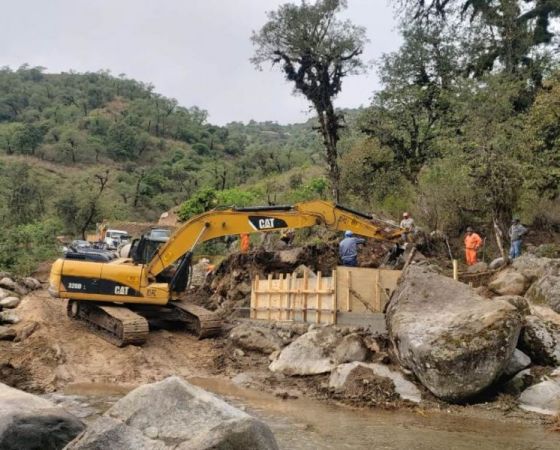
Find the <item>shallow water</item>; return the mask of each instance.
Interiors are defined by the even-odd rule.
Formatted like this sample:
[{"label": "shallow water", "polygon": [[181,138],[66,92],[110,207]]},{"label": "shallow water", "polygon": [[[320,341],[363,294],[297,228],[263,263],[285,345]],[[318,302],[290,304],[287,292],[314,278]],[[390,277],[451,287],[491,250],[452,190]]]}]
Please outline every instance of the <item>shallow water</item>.
[{"label": "shallow water", "polygon": [[[190,382],[221,396],[231,403],[264,421],[271,427],[281,448],[293,450],[322,449],[363,449],[472,450],[495,450],[499,449],[518,450],[560,450],[560,433],[550,432],[538,425],[509,422],[505,423],[493,420],[454,416],[443,413],[429,413],[423,415],[409,411],[360,410],[307,399],[283,400],[269,394],[239,387],[224,379],[212,378],[191,378]],[[87,421],[93,420],[127,391],[129,387],[88,384],[69,385],[63,394],[50,394],[49,398],[64,406]]]}]

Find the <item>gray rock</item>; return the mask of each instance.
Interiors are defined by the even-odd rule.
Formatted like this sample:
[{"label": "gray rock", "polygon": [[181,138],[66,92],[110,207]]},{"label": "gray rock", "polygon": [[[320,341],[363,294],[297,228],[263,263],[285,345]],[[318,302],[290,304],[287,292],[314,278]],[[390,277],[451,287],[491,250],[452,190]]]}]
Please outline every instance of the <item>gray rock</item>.
[{"label": "gray rock", "polygon": [[489,283],[488,288],[492,291],[499,295],[523,295],[527,289],[529,283],[527,278],[520,273],[512,269],[507,269],[498,273],[494,279],[494,280]]},{"label": "gray rock", "polygon": [[89,450],[98,449],[125,450],[131,449],[178,450],[203,450],[207,449],[236,450],[259,450],[278,449],[274,436],[266,425],[242,411],[226,403],[217,397],[176,377],[170,377],[160,382],[142,386],[134,390],[120,400],[95,422],[80,436],[68,445],[67,450],[85,449]]},{"label": "gray rock", "polygon": [[542,258],[529,254],[525,254],[520,257],[513,260],[512,264],[512,268],[527,278],[529,282],[533,282],[547,274],[558,275],[560,267],[560,260],[557,260],[549,258]]},{"label": "gray rock", "polygon": [[251,351],[257,351],[266,354],[270,354],[273,352],[282,348],[282,340],[275,331],[269,328],[261,327],[249,324],[241,324],[230,331],[229,338],[235,345],[243,349]]},{"label": "gray rock", "polygon": [[548,306],[557,313],[560,313],[560,276],[550,275],[545,275],[532,284],[530,288],[526,292],[525,296],[532,304]]},{"label": "gray rock", "polygon": [[516,374],[514,377],[507,381],[503,385],[503,391],[509,394],[517,396],[524,390],[531,385],[535,383],[537,377],[532,373],[531,369],[524,369]]},{"label": "gray rock", "polygon": [[529,356],[528,356],[518,349],[515,349],[513,354],[509,362],[504,370],[504,375],[507,377],[511,377],[526,368],[531,365],[531,360]]},{"label": "gray rock", "polygon": [[363,361],[367,358],[369,351],[361,337],[361,336],[356,333],[351,333],[344,336],[340,342],[335,348],[333,356],[334,360],[339,364],[356,361]]},{"label": "gray rock", "polygon": [[31,394],[23,392],[0,383],[0,449],[5,450],[35,450],[60,449],[77,436],[85,427],[81,421],[61,408],[47,400]]},{"label": "gray rock", "polygon": [[333,352],[341,339],[340,334],[332,327],[321,327],[312,329],[305,334],[299,337],[281,351],[276,359],[269,365],[269,369],[273,372],[280,372],[286,375],[311,375],[324,373],[328,373],[336,367],[336,363],[333,356]]},{"label": "gray rock", "polygon": [[15,324],[19,322],[20,318],[12,311],[1,311],[0,314],[0,324],[5,323]]},{"label": "gray rock", "polygon": [[10,297],[6,297],[1,300],[0,301],[0,308],[5,308],[10,309],[15,308],[19,305],[21,300],[17,297],[11,296]]},{"label": "gray rock", "polygon": [[8,297],[12,296],[14,295],[10,292],[2,288],[0,288],[0,300],[5,298]]},{"label": "gray rock", "polygon": [[507,295],[505,296],[501,296],[493,297],[494,300],[498,300],[505,301],[509,303],[516,308],[521,315],[523,317],[527,315],[531,314],[530,305],[526,298],[521,296],[511,295]]},{"label": "gray rock", "polygon": [[9,277],[5,277],[1,279],[0,280],[0,287],[3,288],[13,291],[15,291],[16,287],[17,287],[17,283],[10,278]]},{"label": "gray rock", "polygon": [[280,262],[290,264],[295,264],[300,258],[304,250],[301,246],[296,248],[294,248],[287,250],[282,250],[275,253]]},{"label": "gray rock", "polygon": [[404,378],[401,373],[390,369],[385,365],[374,363],[367,364],[360,362],[351,362],[353,363],[342,364],[336,367],[332,372],[329,381],[329,387],[339,392],[344,392],[347,388],[347,383],[353,372],[358,368],[369,370],[375,375],[379,377],[390,379],[393,383],[395,391],[402,399],[417,403],[421,402],[421,394],[418,388],[412,383]]},{"label": "gray rock", "polygon": [[560,365],[560,315],[548,308],[535,306],[532,309],[533,314],[525,317],[525,325],[520,340],[520,348],[536,363],[546,365]]},{"label": "gray rock", "polygon": [[485,299],[479,296],[469,286],[433,272],[420,266],[410,266],[403,275],[388,307],[386,321],[393,352],[403,367],[412,370],[418,379],[436,396],[451,401],[461,401],[479,393],[494,382],[502,373],[511,358],[517,342],[521,326],[521,317],[514,307],[507,302]]},{"label": "gray rock", "polygon": [[17,334],[17,333],[14,329],[3,326],[0,325],[0,340],[8,341],[12,341],[16,338]]},{"label": "gray rock", "polygon": [[500,257],[491,261],[488,267],[490,270],[494,270],[499,268],[503,266],[505,262],[504,263],[504,258]]},{"label": "gray rock", "polygon": [[519,397],[519,407],[525,410],[542,414],[551,415],[555,415],[560,414],[560,384],[551,380],[545,380],[526,389]]},{"label": "gray rock", "polygon": [[28,289],[22,284],[17,284],[14,289],[15,293],[21,296],[24,296],[28,294],[29,293],[29,289]]},{"label": "gray rock", "polygon": [[468,267],[467,270],[468,273],[473,273],[484,272],[488,270],[488,264],[484,262],[481,261],[477,263]]},{"label": "gray rock", "polygon": [[27,278],[23,278],[22,283],[25,287],[31,291],[34,290],[40,289],[42,285],[40,281],[32,277],[25,277]]},{"label": "gray rock", "polygon": [[309,278],[316,278],[317,276],[310,268],[302,264],[301,264],[291,273],[296,276],[301,278],[303,277],[306,272]]}]

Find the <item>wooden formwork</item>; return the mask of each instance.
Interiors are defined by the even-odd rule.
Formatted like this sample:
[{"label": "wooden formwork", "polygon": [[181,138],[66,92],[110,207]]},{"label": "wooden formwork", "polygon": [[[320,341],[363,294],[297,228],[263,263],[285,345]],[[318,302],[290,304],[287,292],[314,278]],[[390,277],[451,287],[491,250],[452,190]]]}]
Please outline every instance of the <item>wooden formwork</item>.
[{"label": "wooden formwork", "polygon": [[342,267],[333,270],[331,277],[325,277],[319,272],[315,278],[305,272],[302,278],[292,274],[281,274],[276,278],[271,274],[265,279],[261,279],[257,276],[252,282],[251,309],[251,318],[272,321],[287,321],[321,323],[337,323],[337,313],[377,313],[382,312],[396,284],[401,272],[392,270]]},{"label": "wooden formwork", "polygon": [[310,277],[306,271],[301,279],[292,274],[280,274],[278,278],[273,278],[273,274],[269,274],[267,279],[262,280],[257,276],[252,282],[251,309],[251,318],[272,321],[288,321],[326,323],[336,323],[336,282],[335,284],[336,271],[333,271],[333,277],[323,277],[320,271],[315,277]]}]

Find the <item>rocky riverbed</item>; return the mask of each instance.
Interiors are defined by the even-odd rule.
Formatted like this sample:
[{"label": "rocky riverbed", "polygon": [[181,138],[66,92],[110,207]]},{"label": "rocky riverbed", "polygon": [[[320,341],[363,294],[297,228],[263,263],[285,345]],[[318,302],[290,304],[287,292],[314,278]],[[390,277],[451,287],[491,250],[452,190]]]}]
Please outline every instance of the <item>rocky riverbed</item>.
[{"label": "rocky riverbed", "polygon": [[20,293],[18,304],[7,309],[14,322],[8,325],[14,340],[0,340],[0,382],[31,392],[41,393],[62,392],[69,386],[94,383],[129,388],[175,376],[185,379],[219,377],[240,388],[265,392],[282,402],[300,401],[311,398],[325,404],[344,404],[354,407],[379,410],[404,411],[419,415],[447,414],[536,427],[547,434],[558,427],[560,404],[560,307],[555,279],[560,276],[560,261],[527,255],[495,274],[488,284],[474,289],[440,274],[440,270],[425,262],[411,265],[405,272],[387,310],[387,335],[374,334],[363,328],[320,327],[300,324],[270,324],[230,319],[222,337],[199,341],[179,330],[154,330],[144,346],[119,349],[91,334],[81,325],[66,318],[64,301],[52,299],[41,289]]}]

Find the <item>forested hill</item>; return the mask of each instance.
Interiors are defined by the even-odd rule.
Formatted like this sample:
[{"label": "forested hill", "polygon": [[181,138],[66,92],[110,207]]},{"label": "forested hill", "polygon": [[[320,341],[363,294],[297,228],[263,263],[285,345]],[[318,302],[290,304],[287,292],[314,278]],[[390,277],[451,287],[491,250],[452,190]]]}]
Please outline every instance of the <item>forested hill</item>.
[{"label": "forested hill", "polygon": [[218,191],[226,204],[292,200],[323,193],[326,184],[322,178],[321,145],[311,123],[283,126],[270,122],[231,123],[222,127],[209,124],[206,111],[195,106],[189,107],[178,105],[177,101],[157,94],[151,85],[123,77],[114,77],[107,72],[47,74],[40,68],[24,66],[16,70],[0,68],[0,160],[2,175],[0,182],[0,222],[5,232],[0,239],[0,266],[11,267],[11,262],[22,259],[21,249],[16,243],[26,228],[39,242],[47,235],[66,233],[78,236],[102,219],[144,221],[157,219],[162,212],[183,202],[196,193],[203,196]]},{"label": "forested hill", "polygon": [[[46,208],[79,202],[82,195],[90,195],[98,183],[95,176],[105,169],[109,170],[107,189],[112,192],[103,212],[109,216],[123,218],[152,219],[165,209],[179,203],[201,188],[206,187],[222,190],[243,184],[250,184],[275,174],[318,161],[321,149],[311,124],[282,126],[269,122],[231,123],[222,128],[208,123],[206,111],[194,106],[189,108],[178,105],[177,101],[157,94],[151,85],[122,77],[115,77],[106,72],[46,74],[39,68],[23,67],[15,71],[5,68],[0,71],[0,153],[6,166],[26,155],[28,164],[57,173],[57,177],[45,177],[58,187],[53,196],[47,196],[54,204],[40,206]],[[46,185],[31,188],[45,193],[49,191]]]}]

